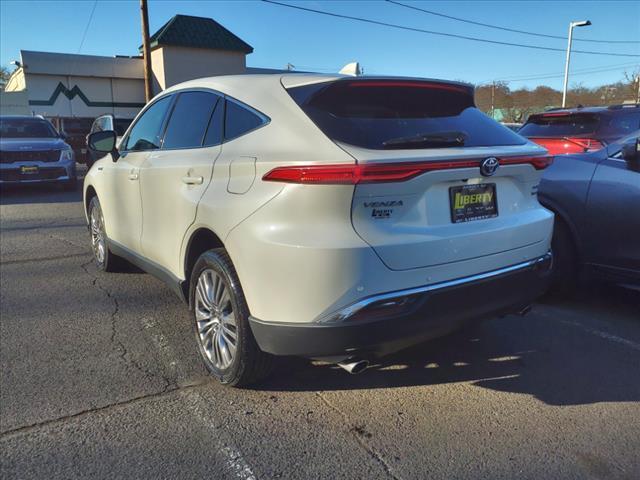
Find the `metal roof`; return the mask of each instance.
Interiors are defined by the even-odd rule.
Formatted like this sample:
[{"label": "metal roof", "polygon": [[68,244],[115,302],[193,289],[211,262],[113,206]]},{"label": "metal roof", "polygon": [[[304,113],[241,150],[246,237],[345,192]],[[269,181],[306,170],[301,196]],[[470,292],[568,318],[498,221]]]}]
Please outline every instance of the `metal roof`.
[{"label": "metal roof", "polygon": [[242,52],[248,54],[253,52],[253,48],[241,39],[211,18],[198,17],[178,14],[172,18],[150,37],[150,48],[155,48],[163,45],[196,48],[200,48]]},{"label": "metal roof", "polygon": [[44,52],[21,50],[21,62],[27,74],[67,75],[95,77],[143,79],[143,64],[139,58],[113,57]]}]

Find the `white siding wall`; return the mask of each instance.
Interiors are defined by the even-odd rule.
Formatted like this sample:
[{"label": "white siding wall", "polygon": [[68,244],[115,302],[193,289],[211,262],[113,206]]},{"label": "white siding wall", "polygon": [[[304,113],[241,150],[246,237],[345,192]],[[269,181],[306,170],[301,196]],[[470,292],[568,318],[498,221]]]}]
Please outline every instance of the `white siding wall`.
[{"label": "white siding wall", "polygon": [[165,89],[181,82],[198,78],[220,75],[241,74],[246,73],[246,55],[242,52],[232,52],[216,50],[167,46],[156,48],[152,54],[152,68],[161,89]]},{"label": "white siding wall", "polygon": [[0,115],[27,115],[31,113],[28,105],[28,100],[26,91],[9,92],[0,90]]},{"label": "white siding wall", "polygon": [[[141,107],[122,107],[110,105],[114,103],[125,103],[144,104],[144,84],[142,80],[130,79],[33,74],[26,72],[26,80],[28,96],[30,101],[49,101],[61,82],[68,91],[72,92],[77,86],[76,95],[70,99],[62,92],[57,96],[53,105],[29,105],[32,112],[50,117],[77,117],[94,118],[106,113],[112,113],[118,117],[133,118]],[[102,101],[103,105],[88,105],[79,93],[80,91],[90,103]]]}]

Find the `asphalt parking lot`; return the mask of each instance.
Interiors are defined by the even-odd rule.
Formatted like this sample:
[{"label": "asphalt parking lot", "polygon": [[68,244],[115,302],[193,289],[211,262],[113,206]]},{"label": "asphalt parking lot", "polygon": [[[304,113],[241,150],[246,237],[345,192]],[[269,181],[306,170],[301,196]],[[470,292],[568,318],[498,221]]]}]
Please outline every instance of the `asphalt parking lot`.
[{"label": "asphalt parking lot", "polygon": [[640,479],[640,293],[593,285],[572,299],[543,300],[528,316],[498,318],[388,358],[360,376],[351,376],[336,367],[298,359],[283,360],[269,380],[247,391],[224,388],[208,378],[194,348],[188,311],[165,285],[145,273],[101,274],[93,266],[79,192],[63,192],[53,188],[4,189],[0,209],[1,275],[0,376],[0,478],[285,478],[290,479],[387,478],[395,479],[454,478],[561,478]]}]

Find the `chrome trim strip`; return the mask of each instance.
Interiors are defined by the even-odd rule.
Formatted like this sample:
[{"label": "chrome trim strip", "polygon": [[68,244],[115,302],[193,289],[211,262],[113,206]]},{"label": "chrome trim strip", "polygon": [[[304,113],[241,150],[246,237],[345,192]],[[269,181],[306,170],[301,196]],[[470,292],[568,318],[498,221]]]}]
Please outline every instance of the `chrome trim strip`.
[{"label": "chrome trim strip", "polygon": [[316,319],[313,323],[335,323],[344,321],[362,309],[374,303],[381,301],[430,292],[490,278],[523,269],[531,268],[538,264],[552,259],[552,253],[550,251],[541,257],[507,267],[483,273],[457,279],[442,282],[430,285],[375,295],[364,299],[331,314]]}]

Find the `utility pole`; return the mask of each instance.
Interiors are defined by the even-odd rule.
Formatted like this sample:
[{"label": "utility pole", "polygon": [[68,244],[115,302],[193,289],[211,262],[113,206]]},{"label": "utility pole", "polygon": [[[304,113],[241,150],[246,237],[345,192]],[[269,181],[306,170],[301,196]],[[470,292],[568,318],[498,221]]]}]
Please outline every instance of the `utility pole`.
[{"label": "utility pole", "polygon": [[147,0],[140,0],[141,22],[142,26],[143,48],[144,76],[145,86],[145,98],[146,102],[150,101],[153,95],[152,90],[152,83],[151,76],[152,72],[151,67],[150,49],[149,42],[149,26],[148,17]]}]

